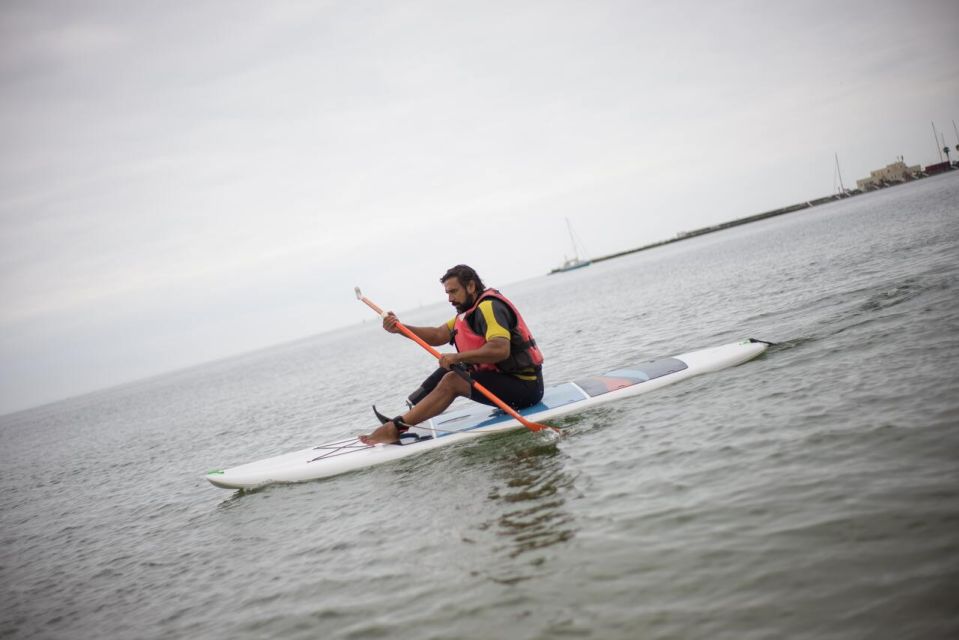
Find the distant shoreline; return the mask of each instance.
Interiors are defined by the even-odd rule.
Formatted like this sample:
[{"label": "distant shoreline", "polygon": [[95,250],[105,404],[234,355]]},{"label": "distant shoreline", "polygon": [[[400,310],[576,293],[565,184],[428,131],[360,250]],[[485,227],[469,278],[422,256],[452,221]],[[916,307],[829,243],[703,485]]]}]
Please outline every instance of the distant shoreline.
[{"label": "distant shoreline", "polygon": [[680,232],[673,238],[610,254],[603,256],[592,258],[592,263],[600,262],[689,239],[695,237],[754,222],[811,208],[834,201],[846,199],[888,188],[921,180],[931,176],[923,176],[909,181],[890,183],[881,188],[864,191],[858,189],[848,190],[841,194],[831,195],[741,218],[723,223],[686,232]]}]

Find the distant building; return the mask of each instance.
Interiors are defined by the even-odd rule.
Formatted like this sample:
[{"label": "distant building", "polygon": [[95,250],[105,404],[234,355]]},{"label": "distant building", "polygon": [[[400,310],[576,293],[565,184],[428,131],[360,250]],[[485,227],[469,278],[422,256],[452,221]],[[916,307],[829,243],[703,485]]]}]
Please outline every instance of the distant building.
[{"label": "distant building", "polygon": [[922,167],[918,165],[911,166],[907,166],[901,159],[881,169],[872,171],[869,177],[863,179],[857,180],[857,188],[862,191],[866,191],[883,187],[895,183],[899,183],[914,179],[922,172]]}]

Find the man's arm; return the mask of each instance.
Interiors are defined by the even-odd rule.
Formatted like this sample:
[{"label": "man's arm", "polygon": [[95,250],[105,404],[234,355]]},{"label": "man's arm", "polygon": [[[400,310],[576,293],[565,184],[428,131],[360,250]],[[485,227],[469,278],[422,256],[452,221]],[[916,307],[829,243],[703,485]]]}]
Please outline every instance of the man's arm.
[{"label": "man's arm", "polygon": [[488,341],[481,347],[477,349],[458,353],[445,353],[439,361],[440,366],[447,368],[457,363],[476,364],[497,363],[509,357],[510,353],[510,343],[508,339],[497,337]]}]

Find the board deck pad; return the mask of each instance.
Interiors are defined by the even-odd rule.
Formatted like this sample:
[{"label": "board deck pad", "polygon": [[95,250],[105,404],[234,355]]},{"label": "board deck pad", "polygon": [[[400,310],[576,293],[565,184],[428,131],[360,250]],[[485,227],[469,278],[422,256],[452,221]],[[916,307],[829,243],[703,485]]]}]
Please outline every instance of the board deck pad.
[{"label": "board deck pad", "polygon": [[644,382],[686,369],[687,364],[673,357],[668,357],[645,362],[634,368],[613,370],[603,375],[584,378],[574,380],[575,384],[584,390],[592,398],[616,390]]},{"label": "board deck pad", "polygon": [[[477,403],[465,406],[461,411],[442,414],[433,419],[434,428],[444,430],[437,434],[437,437],[449,436],[459,431],[463,431],[485,427],[513,420],[509,415],[497,408]],[[565,383],[548,388],[545,392],[542,400],[537,404],[517,411],[524,416],[530,416],[585,400],[589,396],[574,383]]]}]

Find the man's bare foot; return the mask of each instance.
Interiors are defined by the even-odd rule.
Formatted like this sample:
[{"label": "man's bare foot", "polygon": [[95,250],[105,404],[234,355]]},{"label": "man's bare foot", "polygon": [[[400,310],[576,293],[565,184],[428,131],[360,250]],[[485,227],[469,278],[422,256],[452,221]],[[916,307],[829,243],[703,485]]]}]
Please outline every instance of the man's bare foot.
[{"label": "man's bare foot", "polygon": [[399,437],[399,432],[391,420],[383,424],[370,434],[366,435],[360,435],[358,438],[361,442],[368,445],[372,445],[384,443],[394,443],[398,441]]}]

